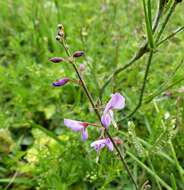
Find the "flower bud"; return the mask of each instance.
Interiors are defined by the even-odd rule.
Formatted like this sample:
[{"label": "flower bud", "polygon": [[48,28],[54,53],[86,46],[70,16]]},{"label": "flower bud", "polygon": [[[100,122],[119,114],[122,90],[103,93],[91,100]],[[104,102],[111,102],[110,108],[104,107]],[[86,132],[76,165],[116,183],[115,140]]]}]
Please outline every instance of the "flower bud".
[{"label": "flower bud", "polygon": [[58,87],[59,86],[63,86],[68,82],[69,82],[70,79],[66,77],[66,78],[61,79],[55,82],[53,82],[53,86]]},{"label": "flower bud", "polygon": [[54,57],[52,58],[51,58],[48,60],[54,63],[57,63],[65,61],[64,60],[64,58],[60,57]]},{"label": "flower bud", "polygon": [[57,41],[60,41],[61,40],[61,36],[57,35],[56,38]]},{"label": "flower bud", "polygon": [[80,72],[83,72],[85,69],[85,65],[84,64],[80,64],[79,67]]},{"label": "flower bud", "polygon": [[84,52],[82,51],[76,51],[75,53],[74,51],[73,57],[77,58],[83,56],[84,54]]},{"label": "flower bud", "polygon": [[64,30],[64,26],[62,24],[58,24],[57,29],[60,30]]},{"label": "flower bud", "polygon": [[120,145],[124,142],[118,137],[114,137],[113,139],[116,145]]},{"label": "flower bud", "polygon": [[58,30],[58,36],[62,37],[63,39],[64,35],[64,33],[61,29],[59,32]]}]

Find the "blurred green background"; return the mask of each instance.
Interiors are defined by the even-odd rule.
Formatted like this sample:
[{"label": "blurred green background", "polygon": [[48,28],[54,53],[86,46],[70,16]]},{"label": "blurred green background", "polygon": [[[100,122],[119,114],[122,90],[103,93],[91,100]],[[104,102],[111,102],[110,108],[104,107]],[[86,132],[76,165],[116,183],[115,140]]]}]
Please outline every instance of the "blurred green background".
[{"label": "blurred green background", "polygon": [[[75,73],[67,63],[55,64],[48,62],[49,58],[57,56],[67,57],[61,45],[55,41],[57,24],[62,23],[65,28],[66,39],[71,52],[79,50],[85,51],[85,57],[78,59],[77,64],[83,63],[85,67],[84,78],[96,102],[98,102],[100,89],[109,75],[117,68],[127,63],[146,37],[143,7],[141,1],[127,0],[52,0],[26,0],[0,0],[0,118],[0,189],[24,190],[33,189],[71,190],[90,189],[110,190],[117,189],[132,190],[133,186],[115,153],[111,154],[106,150],[101,152],[100,161],[96,163],[96,152],[90,148],[90,143],[99,136],[98,130],[89,129],[90,137],[88,142],[84,143],[80,140],[80,135],[69,130],[63,125],[63,118],[68,118],[92,122],[96,122],[97,119],[85,95],[79,86],[70,84],[60,88],[52,88],[52,82],[65,76],[76,78]],[[127,150],[141,162],[139,163],[130,155],[126,156],[127,161],[137,181],[141,185],[148,179],[152,189],[165,189],[157,177],[159,176],[173,189],[184,190],[184,135],[183,131],[184,113],[184,69],[183,64],[184,40],[184,33],[179,33],[178,35],[161,45],[154,55],[148,82],[144,98],[144,104],[131,120],[136,126],[128,128],[128,120],[120,123],[121,129],[118,133],[111,129],[112,134],[121,137]],[[102,100],[103,105],[107,102],[112,92],[121,92],[126,98],[126,108],[123,112],[123,115],[130,113],[138,101],[140,90],[144,75],[146,55],[126,71],[117,76],[104,92]],[[176,29],[184,24],[183,19],[184,4],[179,4],[164,33],[163,37],[171,33]],[[154,15],[156,8],[156,1],[152,1]],[[117,120],[122,118],[122,113],[117,113]],[[155,93],[157,96],[151,101],[147,102]],[[55,136],[59,139],[59,143],[54,140]],[[145,166],[151,169],[152,175]]]}]

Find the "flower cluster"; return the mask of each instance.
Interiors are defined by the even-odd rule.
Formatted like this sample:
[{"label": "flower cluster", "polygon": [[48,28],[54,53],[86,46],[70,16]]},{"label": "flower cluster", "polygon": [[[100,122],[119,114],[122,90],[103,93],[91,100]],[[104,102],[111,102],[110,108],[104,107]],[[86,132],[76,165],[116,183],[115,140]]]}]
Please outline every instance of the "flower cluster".
[{"label": "flower cluster", "polygon": [[[97,127],[99,126],[103,127],[102,134],[101,134],[99,139],[91,143],[91,147],[95,149],[98,153],[102,148],[107,147],[109,151],[113,151],[115,143],[116,144],[120,144],[121,140],[120,139],[108,137],[104,136],[103,130],[107,131],[109,127],[114,120],[114,111],[117,110],[123,109],[125,106],[125,98],[119,93],[113,93],[111,97],[106,106],[101,117],[101,124],[99,125],[92,123],[75,120],[68,119],[64,119],[64,125],[69,128],[73,131],[76,132],[80,132],[82,137],[82,140],[85,141],[88,139],[88,128],[89,126],[93,126]],[[56,63],[67,61],[72,64],[72,60],[73,60],[80,57],[84,55],[84,51],[75,51],[72,56],[70,56],[67,58],[56,57],[49,59],[51,62]],[[66,77],[61,79],[60,79],[55,82],[53,82],[53,87],[58,87],[63,86],[69,82],[74,82],[80,85],[82,81],[77,81]],[[58,25],[58,33],[55,39],[62,43],[64,42],[64,29],[63,25]],[[85,69],[85,65],[81,64],[79,67],[79,71],[77,71],[81,74]]]},{"label": "flower cluster", "polygon": [[[119,93],[114,93],[116,94],[112,94],[112,96],[105,108],[103,114],[101,118],[101,124],[107,129],[113,119],[113,110],[123,109],[125,106],[125,100],[123,96]],[[64,125],[71,129],[71,130],[76,132],[80,132],[82,136],[82,140],[84,140],[84,141],[88,139],[88,133],[87,128],[90,126],[97,126],[97,125],[92,123],[79,121],[75,120],[68,119],[64,119]],[[91,143],[91,147],[93,147],[98,153],[102,148],[106,147],[111,151],[113,151],[113,144],[109,138],[101,138],[103,139],[99,139]],[[120,144],[118,143],[122,142],[118,139],[115,138],[113,139],[116,144]]]}]

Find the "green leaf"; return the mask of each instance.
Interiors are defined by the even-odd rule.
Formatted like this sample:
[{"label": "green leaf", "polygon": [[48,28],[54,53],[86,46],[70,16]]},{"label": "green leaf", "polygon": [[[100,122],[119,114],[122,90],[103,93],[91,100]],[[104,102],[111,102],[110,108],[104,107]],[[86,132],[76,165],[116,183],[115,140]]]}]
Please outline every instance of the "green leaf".
[{"label": "green leaf", "polygon": [[148,10],[147,8],[145,0],[143,0],[144,13],[145,17],[146,27],[147,33],[148,43],[150,47],[150,48],[154,48],[154,41],[152,29],[151,22],[152,24],[151,19],[151,4],[150,0],[149,0],[148,5]]}]

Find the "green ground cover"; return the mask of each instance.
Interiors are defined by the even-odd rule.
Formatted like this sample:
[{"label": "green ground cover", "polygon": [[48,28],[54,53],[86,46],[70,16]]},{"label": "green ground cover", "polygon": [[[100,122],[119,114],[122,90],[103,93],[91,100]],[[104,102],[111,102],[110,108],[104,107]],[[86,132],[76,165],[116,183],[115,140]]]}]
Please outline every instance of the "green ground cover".
[{"label": "green ground cover", "polygon": [[[99,131],[93,128],[89,129],[89,140],[85,142],[81,141],[80,135],[66,128],[63,123],[63,119],[67,118],[98,123],[97,118],[84,92],[78,84],[71,84],[58,88],[52,87],[52,82],[66,76],[76,79],[76,74],[68,63],[53,64],[47,59],[58,56],[66,57],[66,53],[60,44],[55,39],[57,26],[60,22],[64,25],[67,44],[71,52],[81,50],[85,51],[85,56],[77,59],[76,65],[85,64],[84,78],[97,106],[101,112],[113,92],[120,92],[126,99],[126,106],[124,110],[116,113],[115,117],[119,127],[119,132],[110,126],[110,133],[122,139],[123,143],[119,148],[124,152],[126,161],[140,189],[147,180],[149,184],[145,189],[149,186],[154,190],[168,189],[179,190],[184,190],[184,75],[183,57],[184,47],[184,32],[180,32],[157,47],[155,40],[174,1],[169,0],[164,7],[163,16],[160,21],[155,36],[149,30],[149,24],[145,22],[144,10],[142,1],[123,0],[49,0],[0,0],[0,121],[0,190],[29,190],[33,189],[40,190],[81,190],[85,189],[112,190],[133,190],[134,186],[117,156],[116,152],[111,153],[106,149],[101,151],[99,161],[96,163],[96,153],[90,146],[91,142],[98,138]],[[153,54],[152,60],[141,107],[129,118],[121,120],[132,112],[138,103],[147,63],[150,53],[148,52],[128,68],[114,76],[101,94],[102,88],[110,75],[117,69],[126,65],[131,58],[148,37],[150,50]],[[183,18],[184,3],[178,3],[160,39],[160,41],[184,25]],[[151,12],[148,5],[148,22],[153,19],[157,9],[157,1],[151,0]]]}]

